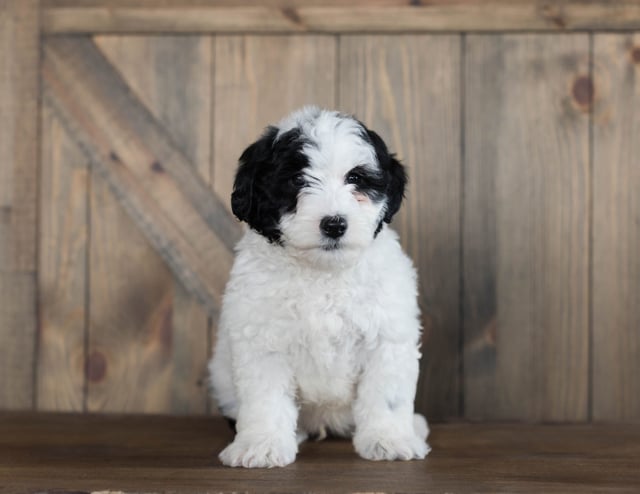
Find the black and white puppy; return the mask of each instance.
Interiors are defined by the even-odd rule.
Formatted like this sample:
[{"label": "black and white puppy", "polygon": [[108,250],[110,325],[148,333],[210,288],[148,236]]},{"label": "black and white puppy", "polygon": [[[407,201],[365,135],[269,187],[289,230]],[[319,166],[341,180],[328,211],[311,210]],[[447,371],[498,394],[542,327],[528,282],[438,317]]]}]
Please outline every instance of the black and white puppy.
[{"label": "black and white puppy", "polygon": [[261,467],[283,466],[294,462],[299,444],[311,435],[323,438],[329,433],[353,438],[355,449],[362,457],[373,460],[422,459],[428,454],[426,419],[413,411],[418,372],[420,327],[415,270],[409,258],[403,253],[396,234],[387,225],[401,205],[406,181],[405,169],[389,152],[382,138],[351,116],[307,106],[270,128],[241,155],[232,198],[233,213],[250,227],[237,247],[237,254],[224,297],[216,347],[210,366],[213,393],[223,414],[236,421],[237,435],[219,457],[228,466]]}]

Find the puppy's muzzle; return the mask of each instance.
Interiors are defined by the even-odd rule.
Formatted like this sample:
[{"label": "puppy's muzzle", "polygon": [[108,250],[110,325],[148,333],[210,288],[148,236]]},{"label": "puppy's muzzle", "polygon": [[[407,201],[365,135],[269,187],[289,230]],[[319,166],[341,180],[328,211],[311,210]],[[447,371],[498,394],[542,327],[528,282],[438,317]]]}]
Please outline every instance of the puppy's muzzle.
[{"label": "puppy's muzzle", "polygon": [[334,216],[327,216],[322,219],[320,223],[320,229],[323,234],[328,237],[333,239],[337,239],[343,236],[347,229],[347,221],[345,217],[338,215]]}]

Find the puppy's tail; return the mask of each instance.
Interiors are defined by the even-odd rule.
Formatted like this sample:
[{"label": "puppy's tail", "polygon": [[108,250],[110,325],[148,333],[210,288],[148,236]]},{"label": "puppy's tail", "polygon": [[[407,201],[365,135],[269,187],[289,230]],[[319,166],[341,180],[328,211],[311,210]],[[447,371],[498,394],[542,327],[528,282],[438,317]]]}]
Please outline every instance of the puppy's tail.
[{"label": "puppy's tail", "polygon": [[423,415],[419,414],[414,414],[413,419],[413,424],[416,435],[424,440],[426,440],[429,434],[430,430],[426,419]]}]

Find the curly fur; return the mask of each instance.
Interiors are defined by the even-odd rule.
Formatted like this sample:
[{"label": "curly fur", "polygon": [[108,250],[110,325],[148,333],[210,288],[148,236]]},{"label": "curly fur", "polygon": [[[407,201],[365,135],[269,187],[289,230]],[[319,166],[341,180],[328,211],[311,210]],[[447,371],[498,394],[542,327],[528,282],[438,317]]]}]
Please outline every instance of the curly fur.
[{"label": "curly fur", "polygon": [[[261,467],[285,466],[295,460],[299,443],[311,435],[322,438],[329,433],[353,438],[356,451],[363,457],[371,460],[420,459],[428,453],[426,420],[412,410],[418,374],[420,328],[416,276],[411,260],[403,253],[396,234],[386,226],[401,205],[406,179],[404,168],[389,151],[380,137],[351,116],[310,107],[295,113],[267,131],[242,154],[231,201],[234,214],[251,227],[237,246],[237,255],[225,293],[215,351],[210,366],[213,393],[223,414],[236,421],[237,435],[219,457],[228,466]],[[327,233],[320,225],[324,218],[340,217],[346,226],[344,233]]]}]

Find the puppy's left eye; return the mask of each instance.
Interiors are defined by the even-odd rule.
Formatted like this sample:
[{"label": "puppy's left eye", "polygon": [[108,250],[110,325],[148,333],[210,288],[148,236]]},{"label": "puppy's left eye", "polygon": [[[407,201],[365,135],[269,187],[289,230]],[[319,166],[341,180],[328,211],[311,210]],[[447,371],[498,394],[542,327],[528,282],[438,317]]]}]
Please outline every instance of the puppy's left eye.
[{"label": "puppy's left eye", "polygon": [[308,183],[303,175],[294,175],[290,180],[290,182],[293,186],[298,187],[303,187]]},{"label": "puppy's left eye", "polygon": [[353,171],[352,171],[347,174],[345,182],[346,181],[347,184],[359,185],[362,183],[363,179],[362,175],[360,173]]}]

